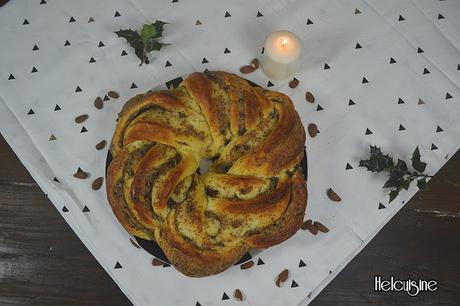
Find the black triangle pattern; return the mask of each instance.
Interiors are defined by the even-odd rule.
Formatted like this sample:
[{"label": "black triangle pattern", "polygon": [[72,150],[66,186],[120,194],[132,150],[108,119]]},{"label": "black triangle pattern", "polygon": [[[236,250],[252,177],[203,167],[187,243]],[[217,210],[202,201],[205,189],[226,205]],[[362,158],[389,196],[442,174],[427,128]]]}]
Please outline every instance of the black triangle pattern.
[{"label": "black triangle pattern", "polygon": [[305,262],[301,259],[300,259],[298,267],[305,267],[306,266]]},{"label": "black triangle pattern", "polygon": [[445,99],[447,99],[445,100],[449,99],[453,98],[453,96],[447,92],[446,95]]},{"label": "black triangle pattern", "polygon": [[114,15],[114,17],[120,17],[121,16],[119,12],[117,10]]},{"label": "black triangle pattern", "polygon": [[431,150],[437,150],[438,148],[436,145],[432,144],[431,146]]},{"label": "black triangle pattern", "polygon": [[109,101],[110,99],[106,94],[103,99],[103,101]]},{"label": "black triangle pattern", "polygon": [[325,62],[324,69],[324,70],[329,69],[330,69],[330,66],[326,63]]},{"label": "black triangle pattern", "polygon": [[320,111],[324,110],[322,106],[320,105],[318,105],[316,109],[316,111]]},{"label": "black triangle pattern", "polygon": [[35,51],[39,50],[39,47],[36,45],[35,44],[32,50]]},{"label": "black triangle pattern", "polygon": [[262,54],[264,54],[264,48],[263,46],[261,53]]},{"label": "black triangle pattern", "polygon": [[97,61],[92,57],[91,57],[89,61],[89,63],[93,63]]},{"label": "black triangle pattern", "polygon": [[131,89],[138,88],[136,84],[133,82],[131,85],[130,89],[131,87]]},{"label": "black triangle pattern", "polygon": [[442,15],[442,14],[438,14],[438,20],[446,18]]},{"label": "black triangle pattern", "polygon": [[98,45],[98,47],[104,47],[105,45],[101,40]]},{"label": "black triangle pattern", "polygon": [[231,53],[231,51],[227,48],[225,48],[224,53],[224,54]]},{"label": "black triangle pattern", "polygon": [[82,211],[85,212],[90,212],[89,208],[85,205]]},{"label": "black triangle pattern", "polygon": [[71,44],[67,39],[64,45],[65,46],[70,46]]},{"label": "black triangle pattern", "polygon": [[356,7],[354,14],[361,14],[361,11],[357,8]]},{"label": "black triangle pattern", "polygon": [[295,281],[296,280],[292,280],[291,284],[291,288],[295,288],[299,286]]},{"label": "black triangle pattern", "polygon": [[82,89],[78,86],[77,85],[75,92],[82,92]]},{"label": "black triangle pattern", "polygon": [[401,131],[406,130],[406,129],[401,123],[399,126],[399,131]]},{"label": "black triangle pattern", "polygon": [[38,72],[37,68],[34,66],[31,71],[31,73],[35,73]]},{"label": "black triangle pattern", "polygon": [[348,170],[353,169],[353,167],[347,162],[345,169]]},{"label": "black triangle pattern", "polygon": [[365,84],[370,82],[364,77],[363,76],[362,83]]},{"label": "black triangle pattern", "polygon": [[178,0],[172,0],[172,3],[178,3],[180,1]]},{"label": "black triangle pattern", "polygon": [[24,19],[23,24],[23,25],[27,25],[30,24],[28,20],[26,19]]},{"label": "black triangle pattern", "polygon": [[225,13],[225,18],[230,17],[231,17],[231,14],[228,12]]},{"label": "black triangle pattern", "polygon": [[122,268],[122,265],[117,261],[115,265],[114,269],[118,269]]},{"label": "black triangle pattern", "polygon": [[396,103],[400,104],[404,104],[405,102],[400,98],[398,98],[398,102]]},{"label": "black triangle pattern", "polygon": [[268,81],[267,86],[268,87],[272,87],[275,85],[270,81]]},{"label": "black triangle pattern", "polygon": [[35,113],[31,108],[28,113],[27,114],[27,115],[31,115],[35,114]]},{"label": "black triangle pattern", "polygon": [[373,134],[372,131],[370,131],[367,127],[366,130],[365,135]]},{"label": "black triangle pattern", "polygon": [[417,53],[422,53],[425,51],[419,47],[418,46]]},{"label": "black triangle pattern", "polygon": [[168,61],[167,61],[165,65],[165,67],[169,67],[173,65]]},{"label": "black triangle pattern", "polygon": [[358,43],[356,43],[355,49],[360,49],[363,47]]},{"label": "black triangle pattern", "polygon": [[84,126],[83,126],[80,132],[80,133],[84,133],[88,131]]},{"label": "black triangle pattern", "polygon": [[60,111],[61,109],[61,107],[57,104],[56,103],[54,110],[55,111]]},{"label": "black triangle pattern", "polygon": [[126,56],[127,54],[127,53],[124,49],[121,54],[121,56]]},{"label": "black triangle pattern", "polygon": [[182,76],[177,78],[173,79],[165,83],[165,85],[166,85],[168,89],[177,88],[179,85],[183,80]]},{"label": "black triangle pattern", "polygon": [[426,68],[424,68],[423,73],[424,74],[428,74],[431,72]]},{"label": "black triangle pattern", "polygon": [[257,262],[257,265],[264,265],[265,264],[263,260],[260,258],[259,258]]},{"label": "black triangle pattern", "polygon": [[14,80],[15,78],[11,73],[8,78],[8,80]]},{"label": "black triangle pattern", "polygon": [[60,182],[55,176],[53,179],[54,182],[60,183]]},{"label": "black triangle pattern", "polygon": [[457,70],[460,70],[460,64],[457,65]]},{"label": "black triangle pattern", "polygon": [[44,0],[41,0],[40,5],[46,4],[48,3]]},{"label": "black triangle pattern", "polygon": [[391,57],[390,60],[390,64],[392,64],[396,63],[396,60],[395,59]]},{"label": "black triangle pattern", "polygon": [[69,211],[67,207],[65,206],[63,206],[62,209],[63,212],[68,212]]},{"label": "black triangle pattern", "polygon": [[437,133],[442,132],[443,132],[443,129],[438,125],[436,129],[436,131]]},{"label": "black triangle pattern", "polygon": [[398,21],[403,21],[406,19],[401,15],[399,15]]},{"label": "black triangle pattern", "polygon": [[378,210],[387,208],[383,205],[383,204],[379,202],[378,209]]},{"label": "black triangle pattern", "polygon": [[349,99],[349,103],[348,104],[349,106],[357,104],[351,99]]},{"label": "black triangle pattern", "polygon": [[69,23],[76,22],[75,18],[72,16],[71,17],[69,20]]},{"label": "black triangle pattern", "polygon": [[309,18],[307,21],[307,25],[309,25],[313,24],[313,23]]},{"label": "black triangle pattern", "polygon": [[222,298],[222,300],[228,300],[229,299],[228,295],[224,292]]},{"label": "black triangle pattern", "polygon": [[197,301],[195,305],[196,306],[203,306]]},{"label": "black triangle pattern", "polygon": [[91,23],[95,21],[93,17],[91,17],[88,19],[88,23]]},{"label": "black triangle pattern", "polygon": [[208,60],[204,57],[203,56],[202,63],[203,64],[209,63],[208,62]]},{"label": "black triangle pattern", "polygon": [[263,17],[263,14],[259,11],[258,10],[256,17]]}]

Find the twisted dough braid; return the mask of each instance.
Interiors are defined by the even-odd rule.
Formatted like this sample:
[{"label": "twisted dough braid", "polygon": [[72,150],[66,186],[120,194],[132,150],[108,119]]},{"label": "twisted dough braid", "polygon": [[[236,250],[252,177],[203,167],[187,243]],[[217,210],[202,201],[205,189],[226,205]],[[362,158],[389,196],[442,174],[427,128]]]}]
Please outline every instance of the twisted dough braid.
[{"label": "twisted dough braid", "polygon": [[[115,215],[128,232],[141,238],[156,240],[172,264],[180,271],[188,276],[199,277],[219,273],[240,259],[249,249],[264,248],[280,243],[295,233],[301,225],[305,212],[307,197],[306,183],[299,168],[305,141],[305,133],[300,119],[290,99],[284,94],[250,86],[247,81],[233,74],[222,72],[193,73],[174,90],[160,91],[137,95],[126,103],[119,115],[111,146],[113,158],[107,173],[107,192],[109,201]],[[206,174],[199,175],[199,163],[202,158],[211,159],[213,163]]]}]

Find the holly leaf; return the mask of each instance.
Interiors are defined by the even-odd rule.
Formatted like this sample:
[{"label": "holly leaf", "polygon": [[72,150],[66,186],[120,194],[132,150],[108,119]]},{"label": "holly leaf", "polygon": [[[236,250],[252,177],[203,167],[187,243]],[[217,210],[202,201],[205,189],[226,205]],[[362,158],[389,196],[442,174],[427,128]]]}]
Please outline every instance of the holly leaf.
[{"label": "holly leaf", "polygon": [[407,168],[408,169],[406,164],[403,160],[399,159],[398,160],[398,161],[395,167],[395,169],[404,173],[407,172]]},{"label": "holly leaf", "polygon": [[423,179],[419,179],[417,182],[417,186],[420,190],[424,190],[427,189],[427,185],[426,178],[421,178]]},{"label": "holly leaf", "polygon": [[421,158],[420,153],[418,146],[417,146],[412,155],[411,162],[412,160],[412,167],[417,171],[421,173],[423,173],[425,170],[427,164],[424,162],[422,162],[420,158]]},{"label": "holly leaf", "polygon": [[362,160],[359,162],[359,166],[367,168],[368,171],[375,172],[380,172],[386,169],[390,169],[394,166],[393,159],[388,155],[389,154],[385,155],[381,152],[381,149],[375,146],[370,146],[370,158],[367,160]]},{"label": "holly leaf", "polygon": [[391,203],[399,194],[400,189],[399,188],[391,190],[390,194],[389,195],[389,203]]},{"label": "holly leaf", "polygon": [[156,50],[159,51],[163,46],[170,45],[168,44],[163,44],[155,40],[151,40],[144,43],[144,46],[145,52],[148,52]]},{"label": "holly leaf", "polygon": [[157,20],[156,19],[155,23],[149,24],[144,24],[141,30],[141,37],[144,42],[162,37],[163,33],[163,27],[168,23]]},{"label": "holly leaf", "polygon": [[145,47],[142,39],[138,32],[130,29],[126,29],[128,30],[120,30],[115,32],[118,36],[119,37],[125,38],[129,45],[134,48],[136,56],[141,60],[140,66],[143,62],[148,63],[148,59],[146,54],[145,53]]}]

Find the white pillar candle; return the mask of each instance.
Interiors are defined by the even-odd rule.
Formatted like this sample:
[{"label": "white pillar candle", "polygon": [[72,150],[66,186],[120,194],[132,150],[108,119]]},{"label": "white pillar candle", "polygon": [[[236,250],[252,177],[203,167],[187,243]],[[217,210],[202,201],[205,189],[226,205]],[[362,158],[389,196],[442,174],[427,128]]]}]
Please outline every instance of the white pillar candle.
[{"label": "white pillar candle", "polygon": [[279,80],[286,79],[291,76],[298,68],[299,60],[301,53],[301,42],[297,35],[288,31],[277,31],[270,34],[265,41],[264,50],[264,55],[262,58],[261,65],[262,69],[267,76],[272,79]]}]

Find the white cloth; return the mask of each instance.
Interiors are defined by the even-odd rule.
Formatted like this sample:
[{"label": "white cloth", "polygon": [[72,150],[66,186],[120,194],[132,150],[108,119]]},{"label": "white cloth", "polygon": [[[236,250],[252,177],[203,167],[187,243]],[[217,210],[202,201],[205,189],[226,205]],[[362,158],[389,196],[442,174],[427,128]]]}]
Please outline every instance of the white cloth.
[{"label": "white cloth", "polygon": [[[79,237],[132,302],[139,305],[307,305],[418,190],[414,185],[390,204],[382,186],[386,177],[372,174],[358,167],[359,160],[368,156],[368,145],[374,144],[397,157],[408,158],[418,144],[429,174],[433,174],[459,149],[460,129],[460,5],[459,1],[399,1],[316,0],[220,1],[203,0],[155,1],[144,0],[64,1],[12,0],[0,9],[0,131],[35,179]],[[271,89],[280,90],[292,98],[305,126],[314,121],[321,132],[315,139],[307,138],[309,169],[307,218],[320,221],[330,228],[330,233],[313,236],[301,230],[287,241],[260,254],[264,263],[245,271],[236,266],[218,275],[197,279],[185,277],[173,268],[152,267],[149,253],[131,245],[127,234],[112,215],[103,187],[98,192],[91,189],[91,180],[104,175],[107,150],[97,151],[93,146],[103,139],[110,141],[117,114],[127,99],[178,76],[205,69],[235,72],[260,54],[265,37],[271,32],[284,28],[296,33],[303,42],[303,60],[296,77],[301,82],[297,88],[290,89],[285,81],[276,81]],[[152,63],[138,67],[139,61],[124,39],[118,38],[113,31],[126,28],[138,29],[141,25],[156,19],[168,22],[162,41],[172,45],[150,55]],[[120,93],[120,99],[106,102],[102,110],[94,109],[93,99],[113,89]],[[290,271],[288,282],[280,289],[274,285],[275,276],[286,268]],[[264,86],[269,82],[260,69],[246,77]],[[340,204],[332,203],[325,195],[330,186],[344,199]],[[91,173],[91,179],[80,180],[72,176],[78,167]],[[245,301],[241,304],[232,297],[236,287],[242,291]],[[79,114],[89,114],[89,120],[77,125],[73,120]],[[305,101],[306,89],[317,97],[314,105]],[[307,266],[298,267],[301,259]],[[347,162],[354,168],[345,170]],[[380,202],[387,208],[378,210]],[[222,301],[224,293],[231,299]],[[363,85],[363,76],[370,82]],[[366,128],[373,133],[365,136]],[[129,55],[120,56],[124,49]],[[88,131],[80,133],[83,125]],[[331,69],[323,69],[326,62]],[[117,261],[122,267],[115,269]],[[78,85],[82,91],[75,92]]]}]

